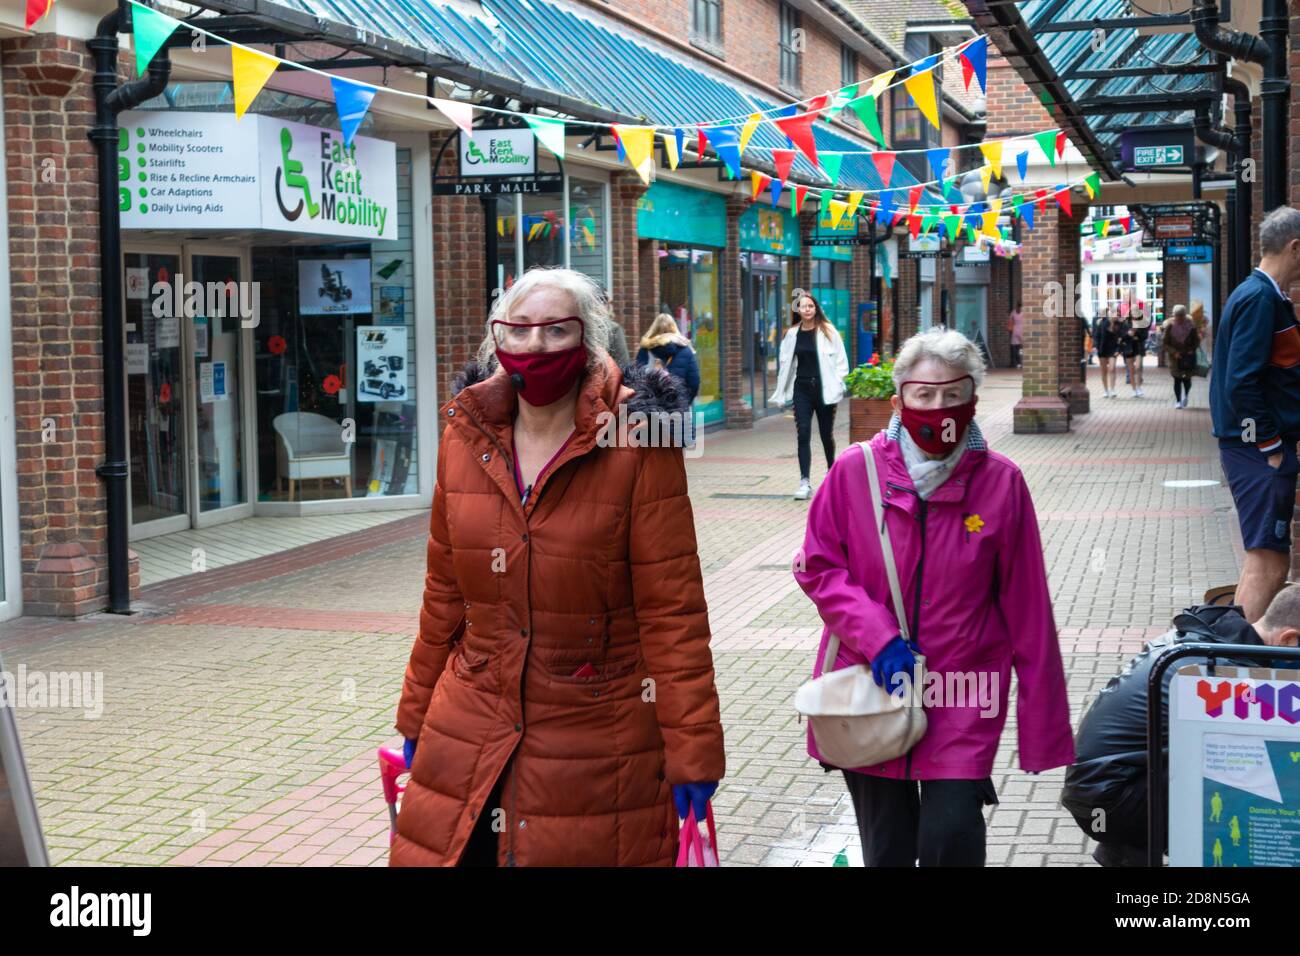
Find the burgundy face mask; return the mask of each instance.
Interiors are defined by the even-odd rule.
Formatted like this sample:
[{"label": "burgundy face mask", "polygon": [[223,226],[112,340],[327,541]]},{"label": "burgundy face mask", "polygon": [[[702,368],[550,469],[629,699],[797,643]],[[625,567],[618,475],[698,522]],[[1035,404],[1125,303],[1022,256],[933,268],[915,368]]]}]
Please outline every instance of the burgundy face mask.
[{"label": "burgundy face mask", "polygon": [[[963,437],[975,413],[977,397],[974,393],[974,380],[969,375],[942,382],[931,382],[907,381],[900,384],[899,393],[902,406],[900,414],[901,422],[919,448],[930,454],[950,454]],[[965,403],[941,408],[921,409],[908,407],[902,396],[907,385],[922,385],[940,387],[964,380],[971,380],[971,397]]]},{"label": "burgundy face mask", "polygon": [[[580,344],[570,348],[539,352],[507,352],[498,344],[496,355],[522,399],[531,405],[540,407],[551,404],[568,394],[581,375],[587,363],[587,354],[580,335]],[[555,328],[574,321],[585,334],[585,327],[580,317],[572,316],[547,322],[533,324],[515,323],[497,320],[492,323],[494,331],[496,326],[505,327],[507,344],[511,337],[511,329]]]}]

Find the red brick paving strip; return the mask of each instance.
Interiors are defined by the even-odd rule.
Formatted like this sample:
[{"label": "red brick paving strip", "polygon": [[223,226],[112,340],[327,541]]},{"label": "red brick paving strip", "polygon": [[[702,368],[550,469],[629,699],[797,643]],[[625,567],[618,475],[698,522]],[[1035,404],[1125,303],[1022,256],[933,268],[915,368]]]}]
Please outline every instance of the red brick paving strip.
[{"label": "red brick paving strip", "polygon": [[419,612],[392,612],[320,610],[295,607],[261,606],[222,604],[198,604],[188,606],[175,614],[154,620],[156,624],[177,625],[213,624],[261,628],[378,633],[413,634],[419,623]]}]

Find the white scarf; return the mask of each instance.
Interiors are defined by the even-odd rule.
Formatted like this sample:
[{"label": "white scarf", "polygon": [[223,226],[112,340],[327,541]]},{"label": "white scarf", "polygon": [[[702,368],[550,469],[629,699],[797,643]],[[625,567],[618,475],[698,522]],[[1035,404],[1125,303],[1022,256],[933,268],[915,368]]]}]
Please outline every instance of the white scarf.
[{"label": "white scarf", "polygon": [[907,429],[901,426],[898,430],[898,440],[908,472],[921,499],[926,500],[948,479],[955,470],[970,440],[973,430],[978,431],[973,420],[968,427],[967,432],[948,456],[942,459],[930,459],[922,449],[915,443]]}]

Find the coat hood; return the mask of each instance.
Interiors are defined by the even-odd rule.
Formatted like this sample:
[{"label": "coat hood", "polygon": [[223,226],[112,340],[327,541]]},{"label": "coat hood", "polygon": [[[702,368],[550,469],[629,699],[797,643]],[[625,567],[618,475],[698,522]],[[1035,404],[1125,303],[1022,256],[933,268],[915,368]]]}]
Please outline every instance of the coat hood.
[{"label": "coat hood", "polygon": [[640,347],[650,350],[670,345],[686,348],[690,347],[690,342],[678,333],[667,332],[652,336],[646,336],[641,339]]}]

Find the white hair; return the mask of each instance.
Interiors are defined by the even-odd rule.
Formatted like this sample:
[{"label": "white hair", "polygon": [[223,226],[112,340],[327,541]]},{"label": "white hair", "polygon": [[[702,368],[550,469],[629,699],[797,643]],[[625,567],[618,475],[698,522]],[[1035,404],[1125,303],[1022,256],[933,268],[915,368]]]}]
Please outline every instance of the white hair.
[{"label": "white hair", "polygon": [[940,328],[934,328],[912,336],[903,345],[894,363],[892,376],[896,388],[909,378],[912,371],[917,365],[930,358],[956,371],[954,378],[967,374],[971,376],[977,388],[981,386],[985,376],[985,364],[982,354],[975,344],[959,331]]},{"label": "white hair", "polygon": [[569,293],[576,304],[577,313],[584,325],[583,344],[588,354],[587,369],[592,370],[603,362],[606,355],[610,328],[610,315],[604,290],[589,276],[574,270],[562,268],[537,267],[529,270],[508,289],[498,296],[488,316],[485,338],[479,348],[477,356],[479,362],[490,368],[497,365],[495,352],[505,333],[494,331],[493,321],[510,321],[514,309],[528,294],[543,288],[559,289]]}]

